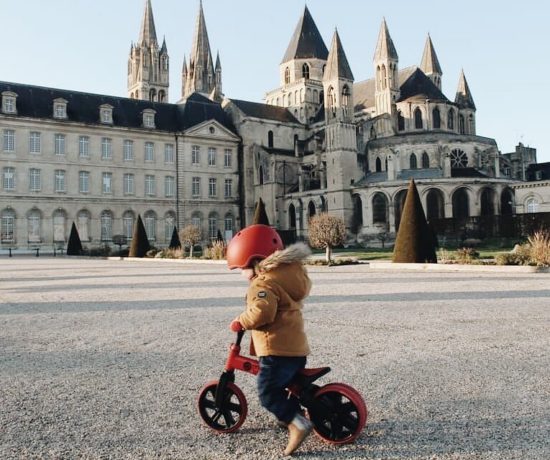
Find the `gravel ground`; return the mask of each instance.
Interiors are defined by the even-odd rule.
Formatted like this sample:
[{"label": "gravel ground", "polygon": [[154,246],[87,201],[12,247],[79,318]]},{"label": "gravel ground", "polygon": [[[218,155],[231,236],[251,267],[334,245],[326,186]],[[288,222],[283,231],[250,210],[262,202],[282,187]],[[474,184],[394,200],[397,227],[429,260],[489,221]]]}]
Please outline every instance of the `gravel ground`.
[{"label": "gravel ground", "polygon": [[[226,326],[242,309],[246,283],[238,274],[227,271],[223,265],[163,263],[155,261],[126,261],[20,257],[0,260],[0,459],[25,458],[64,459],[279,459],[287,438],[257,402],[253,376],[238,373],[236,382],[248,397],[249,415],[242,428],[232,435],[216,435],[202,425],[194,405],[201,386],[221,373],[229,343],[234,339]],[[295,457],[314,459],[550,459],[548,437],[550,432],[549,343],[550,274],[441,273],[437,272],[374,271],[366,266],[310,267],[314,286],[304,314],[312,351],[310,366],[330,365],[333,369],[321,382],[341,381],[353,385],[363,394],[369,409],[368,427],[354,444],[333,448],[311,435]]]}]

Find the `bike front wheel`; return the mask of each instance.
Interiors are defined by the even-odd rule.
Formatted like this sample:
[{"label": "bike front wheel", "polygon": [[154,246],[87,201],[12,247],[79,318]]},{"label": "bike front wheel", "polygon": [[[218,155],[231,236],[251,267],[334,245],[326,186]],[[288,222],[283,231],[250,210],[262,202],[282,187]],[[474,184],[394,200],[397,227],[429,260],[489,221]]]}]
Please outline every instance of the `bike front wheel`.
[{"label": "bike front wheel", "polygon": [[231,382],[226,384],[220,407],[216,406],[216,392],[219,382],[217,381],[210,381],[201,390],[197,402],[199,414],[206,425],[219,433],[230,433],[236,431],[243,424],[247,414],[247,402],[245,396],[238,386]]},{"label": "bike front wheel", "polygon": [[366,405],[360,394],[352,387],[348,385],[340,383],[330,383],[318,389],[314,396],[316,404],[308,410],[308,415],[314,426],[314,430],[319,437],[332,444],[343,444],[353,442],[360,434],[366,423],[368,413]]}]

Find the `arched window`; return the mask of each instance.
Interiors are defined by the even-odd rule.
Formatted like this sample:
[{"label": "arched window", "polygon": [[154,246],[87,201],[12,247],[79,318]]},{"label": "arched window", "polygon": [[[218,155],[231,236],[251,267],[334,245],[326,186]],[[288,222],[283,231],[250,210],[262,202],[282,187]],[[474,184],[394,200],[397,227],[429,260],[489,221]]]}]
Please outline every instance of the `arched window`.
[{"label": "arched window", "polygon": [[89,211],[85,210],[78,211],[76,225],[81,241],[90,241],[90,225],[91,217]]},{"label": "arched window", "polygon": [[289,207],[289,213],[288,211],[289,217],[289,228],[291,229],[295,229],[296,227],[296,212],[294,204],[290,204]]},{"label": "arched window", "polygon": [[501,195],[501,215],[509,215],[513,214],[513,210],[514,198],[513,193],[510,188],[505,188],[507,189],[504,189]]},{"label": "arched window", "polygon": [[343,109],[347,108],[347,107],[349,103],[351,94],[348,85],[344,85],[342,89],[342,106],[345,108]]},{"label": "arched window", "polygon": [[422,111],[417,107],[414,111],[415,128],[418,129],[422,129],[423,127],[422,115]]},{"label": "arched window", "polygon": [[538,203],[536,199],[534,198],[529,198],[526,202],[526,212],[529,213],[537,213],[538,211]]},{"label": "arched window", "polygon": [[273,148],[274,144],[274,138],[273,131],[270,130],[268,133],[268,146],[269,148]]},{"label": "arched window", "polygon": [[53,219],[53,242],[65,242],[66,228],[66,215],[65,211],[61,210],[56,210],[53,214],[52,221]]},{"label": "arched window", "polygon": [[306,63],[304,63],[302,67],[302,78],[307,79],[311,78],[310,77],[310,69],[308,64]]},{"label": "arched window", "polygon": [[473,114],[470,114],[468,118],[468,133],[471,134],[475,134],[475,129],[474,118]]},{"label": "arched window", "polygon": [[164,221],[164,234],[165,242],[169,244],[171,241],[172,236],[175,226],[175,214],[172,212],[168,212],[165,214]]},{"label": "arched window", "polygon": [[459,133],[461,134],[465,134],[465,120],[463,115],[461,113],[459,116]]},{"label": "arched window", "polygon": [[149,95],[149,100],[151,101],[155,101],[156,97],[156,91],[155,89],[151,89]]},{"label": "arched window", "polygon": [[427,152],[423,152],[422,157],[422,168],[425,169],[429,168],[430,166],[430,160],[428,155]]},{"label": "arched window", "polygon": [[469,204],[469,198],[467,190],[464,188],[459,188],[453,193],[452,198],[453,217],[456,219],[464,219],[470,216]]},{"label": "arched window", "polygon": [[382,170],[381,161],[379,157],[377,157],[375,161],[376,172],[381,172]]},{"label": "arched window", "polygon": [[260,166],[259,171],[259,185],[263,185],[264,181],[264,175],[263,168],[264,167]]},{"label": "arched window", "polygon": [[41,212],[37,209],[33,209],[27,214],[28,234],[28,243],[41,243]]},{"label": "arched window", "polygon": [[334,92],[334,88],[331,86],[328,91],[327,100],[328,109],[329,113],[332,117],[336,117],[336,109],[335,105],[336,101]]},{"label": "arched window", "polygon": [[354,234],[358,234],[360,230],[363,225],[363,219],[362,200],[358,194],[354,194],[352,197],[353,205],[353,210],[351,222],[350,231]]},{"label": "arched window", "polygon": [[405,119],[401,111],[398,111],[397,117],[398,125],[398,131],[404,131],[405,129]]},{"label": "arched window", "polygon": [[381,193],[376,193],[373,198],[372,202],[373,210],[373,224],[387,224],[387,200],[385,195]]},{"label": "arched window", "polygon": [[100,220],[101,226],[100,239],[104,242],[112,240],[112,227],[113,217],[111,211],[106,210],[101,213]]},{"label": "arched window", "polygon": [[134,212],[128,210],[124,212],[122,219],[122,232],[125,237],[129,240],[131,240],[133,236],[133,233],[135,217]]},{"label": "arched window", "polygon": [[394,205],[395,225],[396,231],[399,229],[401,217],[403,210],[407,193],[407,189],[399,191],[395,196],[394,201]]},{"label": "arched window", "polygon": [[192,213],[191,220],[191,225],[192,225],[199,229],[199,230],[202,234],[202,214],[199,212],[201,211],[196,211]]},{"label": "arched window", "polygon": [[319,94],[319,98],[318,100],[319,104],[323,104],[324,100],[324,91],[320,91]]},{"label": "arched window", "polygon": [[287,67],[285,70],[284,78],[285,84],[289,84],[290,82],[290,69]]},{"label": "arched window", "polygon": [[481,197],[480,202],[481,200],[481,210],[480,214],[483,216],[490,216],[495,214],[494,201],[494,196],[495,196],[494,192],[491,188],[487,187],[482,190]]},{"label": "arched window", "polygon": [[15,227],[16,217],[15,213],[13,209],[4,209],[1,214],[0,231],[0,239],[2,243],[15,243]]},{"label": "arched window", "polygon": [[315,203],[314,205],[313,201],[310,201],[308,205],[308,218],[311,219],[314,215],[315,217],[316,212]]},{"label": "arched window", "polygon": [[447,128],[450,130],[454,130],[454,118],[455,120],[454,110],[451,108],[448,112],[447,124]]},{"label": "arched window", "polygon": [[386,89],[387,87],[387,73],[385,65],[382,65],[381,70],[381,87],[382,89]]},{"label": "arched window", "polygon": [[224,226],[225,232],[231,232],[231,236],[234,230],[234,218],[232,214],[231,213],[227,213],[224,218]]},{"label": "arched window", "polygon": [[371,126],[370,131],[370,139],[376,139],[377,136],[375,127],[373,126],[375,125]]},{"label": "arched window", "polygon": [[158,101],[161,102],[165,102],[166,100],[166,96],[164,91],[162,90],[160,90],[158,94]]},{"label": "arched window", "polygon": [[410,162],[410,169],[417,169],[417,158],[415,154],[416,153],[412,153],[409,160]]},{"label": "arched window", "polygon": [[154,211],[147,211],[144,215],[144,225],[147,235],[149,241],[156,241],[156,229],[157,219],[156,215]]},{"label": "arched window", "polygon": [[436,129],[440,129],[441,125],[441,120],[439,108],[435,107],[432,112],[433,124],[433,128]]},{"label": "arched window", "polygon": [[444,200],[443,195],[441,191],[437,189],[430,189],[427,194],[426,202],[427,204],[427,211],[426,216],[428,220],[444,218]]},{"label": "arched window", "polygon": [[208,221],[208,230],[209,238],[214,240],[217,236],[218,228],[218,214],[215,212],[213,212],[209,214]]}]

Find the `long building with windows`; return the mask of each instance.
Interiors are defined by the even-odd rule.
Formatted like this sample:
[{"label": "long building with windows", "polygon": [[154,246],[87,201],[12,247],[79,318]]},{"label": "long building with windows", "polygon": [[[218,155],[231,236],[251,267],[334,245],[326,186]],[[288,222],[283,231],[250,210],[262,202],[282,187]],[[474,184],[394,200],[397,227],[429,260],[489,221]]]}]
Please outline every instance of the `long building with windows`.
[{"label": "long building with windows", "polygon": [[517,203],[515,192],[530,165],[536,163],[536,152],[531,148],[528,156],[501,155],[494,139],[476,133],[476,105],[463,71],[459,76],[455,98],[449,99],[442,91],[442,71],[431,37],[427,37],[421,63],[402,68],[386,22],[382,21],[372,60],[373,78],[356,81],[337,31],[327,47],[306,5],[279,65],[280,86],[267,92],[263,103],[233,99],[223,94],[221,57],[212,58],[202,1],[199,7],[191,53],[183,60],[179,102],[168,103],[170,61],[166,41],[158,44],[151,0],[146,0],[139,38],[131,46],[128,61],[128,97],[107,96],[0,81],[1,185],[0,194],[1,248],[61,247],[66,242],[72,221],[76,223],[82,241],[89,246],[111,244],[114,234],[131,237],[137,216],[141,214],[149,239],[157,246],[167,246],[174,228],[192,224],[201,228],[205,242],[221,234],[229,239],[234,231],[250,223],[256,202],[263,199],[271,223],[279,229],[307,238],[308,218],[323,210],[344,219],[351,239],[359,241],[397,232],[409,179],[415,179],[428,220],[504,214],[528,208],[527,203]]}]

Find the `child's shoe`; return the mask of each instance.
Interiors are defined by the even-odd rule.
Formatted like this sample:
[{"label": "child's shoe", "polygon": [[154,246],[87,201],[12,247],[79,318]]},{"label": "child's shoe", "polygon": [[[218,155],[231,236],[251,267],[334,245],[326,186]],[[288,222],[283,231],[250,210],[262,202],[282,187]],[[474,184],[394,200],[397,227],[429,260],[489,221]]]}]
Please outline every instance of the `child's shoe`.
[{"label": "child's shoe", "polygon": [[297,414],[289,425],[288,424],[289,438],[288,443],[286,448],[284,451],[284,455],[290,455],[296,450],[297,450],[304,440],[309,434],[313,427],[312,423],[308,419],[301,415]]}]

